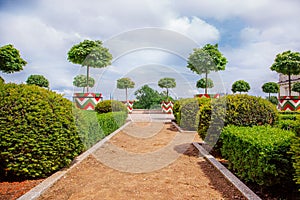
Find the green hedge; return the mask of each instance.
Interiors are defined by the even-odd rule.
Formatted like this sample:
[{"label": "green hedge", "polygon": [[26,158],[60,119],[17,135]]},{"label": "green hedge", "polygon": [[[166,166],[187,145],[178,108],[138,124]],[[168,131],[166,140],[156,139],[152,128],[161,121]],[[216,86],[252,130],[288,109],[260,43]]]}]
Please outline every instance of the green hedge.
[{"label": "green hedge", "polygon": [[299,188],[299,192],[300,190],[300,137],[296,137],[292,140],[291,151],[293,162],[293,166],[295,170],[294,179]]},{"label": "green hedge", "polygon": [[295,134],[290,131],[286,131],[268,126],[240,127],[229,125],[223,129],[221,136],[223,143],[221,150],[223,157],[229,160],[229,168],[233,170],[240,178],[247,182],[254,182],[262,186],[270,186],[278,184],[287,184],[292,182],[293,171],[291,156],[289,153],[290,149],[291,141]]},{"label": "green hedge", "polygon": [[99,114],[113,112],[118,112],[122,111],[123,112],[127,112],[127,109],[125,105],[121,102],[114,100],[105,100],[103,101],[98,103],[95,108],[95,111],[99,113]]},{"label": "green hedge", "polygon": [[250,96],[245,94],[237,94],[235,95],[229,95],[222,97],[218,99],[214,99],[210,102],[206,102],[207,104],[199,111],[198,115],[199,121],[198,132],[201,137],[205,139],[209,127],[213,125],[213,128],[220,131],[223,126],[229,125],[244,126],[268,125],[273,125],[277,121],[278,117],[278,112],[275,106],[267,100],[259,97]]},{"label": "green hedge", "polygon": [[77,132],[72,111],[72,103],[60,95],[37,86],[20,85],[12,84],[5,84],[0,87],[0,167],[0,175],[8,177],[20,177],[24,178],[39,177],[45,177],[62,168],[70,164],[73,159],[82,151],[83,147]]},{"label": "green hedge", "polygon": [[98,114],[98,121],[100,128],[101,126],[102,131],[105,136],[108,135],[116,130],[124,124],[125,124],[128,114],[127,112],[109,112],[111,113]]}]

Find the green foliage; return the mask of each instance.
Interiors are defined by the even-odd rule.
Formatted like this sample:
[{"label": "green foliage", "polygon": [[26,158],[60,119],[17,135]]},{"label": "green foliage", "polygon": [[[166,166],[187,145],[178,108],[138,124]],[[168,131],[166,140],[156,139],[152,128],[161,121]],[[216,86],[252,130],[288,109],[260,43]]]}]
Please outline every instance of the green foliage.
[{"label": "green foliage", "polygon": [[23,65],[24,67],[27,63],[26,61],[21,58],[19,51],[10,44],[0,47],[0,71],[1,71],[5,73],[10,73],[17,72],[23,70]]},{"label": "green foliage", "polygon": [[[98,40],[94,41],[88,40],[84,40],[84,41],[79,43],[75,45],[69,50],[68,55],[68,60],[73,63],[75,64],[79,64],[83,66],[87,66],[87,82],[88,84],[89,82],[89,67],[98,68],[102,68],[107,66],[111,64],[112,56],[109,52],[110,51],[106,48],[102,46],[102,42]],[[89,86],[87,83],[87,93],[88,92]]]},{"label": "green foliage", "polygon": [[160,108],[160,104],[162,99],[162,97],[159,93],[159,92],[153,89],[147,85],[143,85],[139,90],[135,91],[136,98],[138,101],[134,103],[135,108],[150,109],[156,108]]},{"label": "green foliage", "polygon": [[0,89],[0,162],[0,172],[2,176],[17,177],[15,176],[28,178],[35,177],[45,177],[62,168],[70,164],[73,159],[82,151],[83,147],[77,132],[72,111],[72,103],[58,94],[36,86],[9,84],[5,84]]},{"label": "green foliage", "polygon": [[[87,76],[83,75],[77,75],[75,78],[74,76],[73,85],[77,87],[82,87],[83,89],[83,94],[84,92],[84,88],[87,87]],[[93,87],[95,84],[95,80],[93,79],[95,78],[89,77],[89,82],[88,86],[91,87]]]},{"label": "green foliage", "polygon": [[234,82],[232,86],[232,89],[231,89],[233,93],[240,92],[240,93],[243,92],[248,92],[250,90],[250,86],[249,83],[243,80],[239,80],[235,82]]},{"label": "green foliage", "polygon": [[169,92],[169,88],[175,88],[176,86],[176,82],[174,78],[170,78],[166,77],[167,78],[163,78],[158,81],[158,86],[162,88],[166,88],[167,89],[167,93],[166,94],[168,100]]},{"label": "green foliage", "polygon": [[264,187],[280,184],[284,185],[292,182],[292,177],[293,171],[291,157],[288,153],[290,149],[291,141],[295,133],[288,131],[284,131],[280,129],[267,126],[241,127],[228,126],[223,129],[221,136],[223,143],[221,150],[223,157],[229,160],[229,168],[236,172],[237,175],[246,182],[254,182]]},{"label": "green foliage", "polygon": [[[213,45],[209,44],[206,44],[203,48],[199,49],[199,48],[194,49],[192,55],[191,53],[188,59],[188,63],[187,67],[191,69],[194,72],[198,74],[205,74],[205,79],[207,79],[208,74],[212,71],[216,71],[225,70],[225,67],[227,63],[227,60],[218,49],[218,44]],[[207,87],[204,92],[207,93]]]},{"label": "green foliage", "polygon": [[84,146],[84,150],[86,150],[93,146],[95,144],[100,140],[105,137],[105,136],[99,124],[97,116],[97,112],[93,111],[81,110],[75,107],[74,106],[73,111],[73,112],[75,119],[76,126],[80,139],[82,142]]},{"label": "green foliage", "polygon": [[292,91],[297,92],[299,93],[299,97],[300,95],[300,82],[296,82],[298,83],[294,83],[292,89]]},{"label": "green foliage", "polygon": [[264,84],[263,84],[262,88],[263,92],[268,93],[269,95],[269,99],[270,97],[270,93],[278,93],[279,89],[279,85],[277,83],[273,82],[268,82]]},{"label": "green foliage", "polygon": [[31,75],[27,78],[26,83],[29,85],[36,85],[42,87],[48,88],[49,86],[49,81],[42,75]]},{"label": "green foliage", "polygon": [[108,113],[98,114],[98,118],[99,126],[101,127],[102,131],[105,136],[108,135],[116,130],[124,124],[125,124],[128,114],[127,112],[110,112]]},{"label": "green foliage", "polygon": [[289,85],[289,97],[291,94],[291,75],[296,75],[300,74],[300,53],[298,52],[284,51],[286,52],[280,53],[282,54],[277,54],[275,59],[274,62],[270,68],[273,71],[284,74],[284,75],[288,75]]},{"label": "green foliage", "polygon": [[126,106],[121,102],[114,100],[105,100],[98,103],[95,108],[95,111],[99,113],[99,114],[111,112],[118,112],[123,111],[121,112],[126,112],[127,110]]},{"label": "green foliage", "polygon": [[[212,122],[220,121],[216,123],[218,124],[224,122],[223,126],[224,125],[248,126],[265,125],[273,125],[277,121],[278,117],[278,112],[275,106],[265,99],[258,97],[251,96],[244,94],[240,94],[236,95],[229,95],[222,97],[218,99],[213,99],[211,103],[203,107],[199,112],[199,121],[198,132],[200,136],[204,139],[206,137],[207,131]],[[214,114],[212,117],[212,112]]]},{"label": "green foliage", "polygon": [[266,99],[276,106],[277,106],[279,102],[277,97],[275,96],[270,96],[266,98]]},{"label": "green foliage", "polygon": [[[300,137],[298,134],[298,137],[296,137],[292,140],[291,151],[293,162],[293,166],[295,170],[294,180],[299,187],[300,183]],[[299,190],[300,192],[300,187]]]},{"label": "green foliage", "polygon": [[5,82],[5,81],[0,75],[0,84],[4,84]]},{"label": "green foliage", "polygon": [[117,88],[120,89],[125,89],[126,95],[126,103],[128,100],[128,93],[127,89],[130,88],[134,88],[135,84],[130,78],[120,78],[122,79],[118,79],[117,82]]},{"label": "green foliage", "polygon": [[203,78],[199,80],[198,80],[196,84],[196,87],[199,88],[204,88],[202,89],[208,88],[212,88],[214,87],[214,83],[213,83],[212,79],[208,78],[207,80],[207,84],[206,81],[206,80],[207,79]]}]

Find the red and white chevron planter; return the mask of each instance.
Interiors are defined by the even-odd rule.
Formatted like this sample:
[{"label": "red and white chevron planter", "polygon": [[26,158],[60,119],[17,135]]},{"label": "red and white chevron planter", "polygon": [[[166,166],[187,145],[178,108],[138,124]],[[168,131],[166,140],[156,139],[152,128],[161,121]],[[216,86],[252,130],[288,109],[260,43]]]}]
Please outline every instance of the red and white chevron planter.
[{"label": "red and white chevron planter", "polygon": [[279,99],[279,109],[283,111],[300,111],[300,96],[280,96]]},{"label": "red and white chevron planter", "polygon": [[102,97],[103,98],[101,93],[74,93],[73,99],[75,102],[76,107],[83,110],[94,110],[96,105],[101,101],[102,101]]},{"label": "red and white chevron planter", "polygon": [[134,101],[128,101],[128,103],[125,102],[127,101],[123,102],[126,106],[127,104],[127,107],[128,113],[132,113],[133,109],[133,107]]},{"label": "red and white chevron planter", "polygon": [[172,114],[173,112],[173,102],[170,101],[168,102],[163,101],[161,104],[162,112],[165,113]]}]

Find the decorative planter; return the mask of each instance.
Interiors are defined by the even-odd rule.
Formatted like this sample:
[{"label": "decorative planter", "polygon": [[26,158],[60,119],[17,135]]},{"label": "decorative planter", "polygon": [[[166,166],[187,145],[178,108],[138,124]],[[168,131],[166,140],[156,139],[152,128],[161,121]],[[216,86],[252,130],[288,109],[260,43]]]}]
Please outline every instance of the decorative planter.
[{"label": "decorative planter", "polygon": [[134,101],[128,101],[128,103],[125,102],[127,101],[123,101],[124,104],[128,106],[127,107],[128,113],[132,113],[133,109],[133,107]]},{"label": "decorative planter", "polygon": [[172,114],[173,112],[173,102],[170,101],[168,102],[163,101],[161,104],[162,112],[165,113]]},{"label": "decorative planter", "polygon": [[94,110],[96,105],[101,101],[102,101],[103,98],[101,93],[74,93],[73,100],[74,101],[77,108],[84,110]]},{"label": "decorative planter", "polygon": [[280,96],[279,99],[279,109],[282,111],[299,111],[300,109],[300,96]]},{"label": "decorative planter", "polygon": [[220,94],[197,94],[193,97],[204,98],[219,98],[220,96]]}]

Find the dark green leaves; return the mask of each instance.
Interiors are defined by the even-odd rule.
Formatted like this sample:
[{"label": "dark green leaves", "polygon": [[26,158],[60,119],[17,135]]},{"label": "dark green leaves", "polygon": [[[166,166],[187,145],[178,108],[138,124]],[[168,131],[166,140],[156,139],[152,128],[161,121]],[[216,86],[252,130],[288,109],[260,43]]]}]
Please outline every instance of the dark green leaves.
[{"label": "dark green leaves", "polygon": [[134,88],[135,84],[130,78],[120,78],[122,79],[118,79],[117,82],[117,88],[120,89]]},{"label": "dark green leaves", "polygon": [[162,88],[174,88],[176,87],[176,83],[174,78],[170,78],[166,77],[167,78],[163,78],[158,81],[158,86]]},{"label": "dark green leaves", "polygon": [[214,87],[214,83],[213,83],[212,79],[208,78],[207,80],[207,84],[206,81],[206,80],[207,79],[203,78],[199,80],[198,80],[196,84],[196,87],[199,88],[204,88],[202,89],[208,88],[212,88]]},{"label": "dark green leaves", "polygon": [[248,92],[250,90],[250,86],[249,83],[243,80],[239,80],[235,82],[234,82],[232,86],[232,89],[231,89],[233,93],[240,92]]},{"label": "dark green leaves", "polygon": [[277,54],[274,62],[271,67],[270,67],[272,71],[277,71],[275,72],[281,73],[287,75],[289,74],[294,75],[300,74],[300,53],[298,52],[284,51],[286,52],[280,53],[282,54]]},{"label": "dark green leaves", "polygon": [[48,88],[49,86],[49,82],[44,76],[40,75],[31,75],[27,78],[26,83],[29,85],[36,85],[41,87],[45,87]]}]

